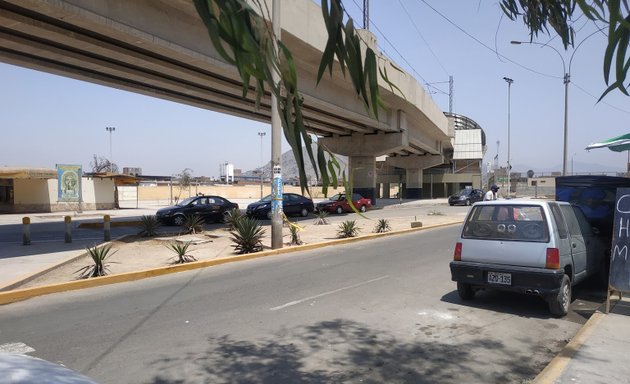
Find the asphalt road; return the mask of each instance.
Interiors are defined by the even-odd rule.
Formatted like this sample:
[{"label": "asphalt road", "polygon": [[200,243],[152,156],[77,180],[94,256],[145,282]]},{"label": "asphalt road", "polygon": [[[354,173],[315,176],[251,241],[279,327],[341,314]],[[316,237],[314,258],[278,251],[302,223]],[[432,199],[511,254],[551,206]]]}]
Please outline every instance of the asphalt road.
[{"label": "asphalt road", "polygon": [[[581,299],[573,303],[579,309],[563,319],[551,318],[542,299],[498,292],[481,292],[470,304],[460,302],[448,270],[458,226],[444,228],[222,266],[146,280],[36,298],[0,308],[0,351],[3,345],[22,346],[34,356],[65,365],[104,383],[295,383],[352,382],[377,383],[519,383],[533,378],[577,331],[596,302]],[[590,298],[587,288],[582,294]]]}]

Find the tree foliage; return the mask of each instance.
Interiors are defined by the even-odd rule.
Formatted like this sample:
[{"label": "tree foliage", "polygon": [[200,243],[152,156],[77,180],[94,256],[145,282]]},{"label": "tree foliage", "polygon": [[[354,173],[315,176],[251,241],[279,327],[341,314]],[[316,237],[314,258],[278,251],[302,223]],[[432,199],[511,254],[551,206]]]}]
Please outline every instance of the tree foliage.
[{"label": "tree foliage", "polygon": [[118,172],[118,166],[114,163],[110,162],[110,160],[106,158],[94,154],[93,159],[90,163],[90,167],[92,168],[92,172],[95,173],[114,172],[114,173]]},{"label": "tree foliage", "polygon": [[601,96],[600,100],[611,91],[616,89],[629,96],[626,83],[627,74],[630,67],[630,59],[628,55],[628,45],[630,41],[630,11],[627,0],[540,0],[536,1],[526,0],[501,0],[501,9],[512,21],[522,17],[523,21],[530,31],[530,37],[532,41],[541,33],[550,34],[549,27],[553,29],[561,39],[565,49],[575,45],[576,32],[572,25],[581,16],[576,14],[578,10],[587,18],[596,23],[607,25],[608,43],[603,60],[603,73],[607,88]]},{"label": "tree foliage", "polygon": [[[345,180],[345,176],[333,154],[327,160],[324,155],[325,149],[318,145],[317,154],[313,153],[312,142],[302,110],[304,99],[298,89],[298,78],[295,63],[290,51],[274,33],[270,23],[270,13],[260,0],[194,0],[197,11],[206,26],[213,46],[223,59],[236,67],[243,83],[243,98],[248,94],[251,84],[255,85],[256,103],[258,107],[267,87],[277,98],[285,138],[291,147],[299,170],[301,190],[309,193],[304,164],[306,155],[312,164],[319,180],[321,174],[324,195],[330,183],[336,186],[339,172]],[[322,0],[322,14],[329,35],[326,47],[320,63],[317,79],[318,83],[328,68],[330,75],[336,62],[344,75],[349,74],[356,93],[372,116],[378,117],[379,108],[382,104],[379,91],[377,72],[392,88],[396,87],[388,80],[386,69],[378,66],[376,53],[369,46],[362,50],[362,45],[351,18],[344,23],[342,0]],[[273,73],[279,73],[280,83],[276,84],[273,79]]]}]

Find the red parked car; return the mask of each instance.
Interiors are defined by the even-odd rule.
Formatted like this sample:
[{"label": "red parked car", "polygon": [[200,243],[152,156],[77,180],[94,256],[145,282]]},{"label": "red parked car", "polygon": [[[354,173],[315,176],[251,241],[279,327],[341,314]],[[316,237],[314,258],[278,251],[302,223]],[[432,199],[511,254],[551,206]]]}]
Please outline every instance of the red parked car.
[{"label": "red parked car", "polygon": [[[337,194],[329,198],[329,200],[323,201],[317,204],[317,210],[340,214],[344,212],[353,212],[352,208],[347,200],[345,192],[340,194]],[[354,206],[358,211],[363,212],[372,207],[371,200],[363,197],[359,194],[355,193],[352,196],[352,202]]]}]

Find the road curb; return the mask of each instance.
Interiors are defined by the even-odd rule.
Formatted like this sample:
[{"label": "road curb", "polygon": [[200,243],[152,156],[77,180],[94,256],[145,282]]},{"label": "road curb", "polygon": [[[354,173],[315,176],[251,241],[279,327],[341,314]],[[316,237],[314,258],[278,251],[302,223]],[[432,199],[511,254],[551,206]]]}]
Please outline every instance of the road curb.
[{"label": "road curb", "polygon": [[568,365],[592,333],[594,329],[606,315],[602,312],[596,311],[578,331],[574,337],[570,341],[533,380],[532,384],[552,384],[556,382],[566,369]]},{"label": "road curb", "polygon": [[[10,291],[0,291],[0,305],[16,302],[39,296],[56,293],[132,281],[179,272],[187,271],[224,264],[296,252],[316,249],[320,248],[397,235],[454,225],[463,223],[459,220],[451,222],[444,223],[383,233],[374,233],[359,237],[340,239],[273,250],[268,250],[260,252],[208,260],[202,260],[183,264],[173,265],[152,269],[73,281],[45,286],[21,289],[17,289]],[[39,276],[54,268],[52,267],[39,272]],[[70,261],[65,261],[55,266],[62,265]],[[19,283],[14,281],[13,286]],[[30,276],[29,281],[34,278]]]}]

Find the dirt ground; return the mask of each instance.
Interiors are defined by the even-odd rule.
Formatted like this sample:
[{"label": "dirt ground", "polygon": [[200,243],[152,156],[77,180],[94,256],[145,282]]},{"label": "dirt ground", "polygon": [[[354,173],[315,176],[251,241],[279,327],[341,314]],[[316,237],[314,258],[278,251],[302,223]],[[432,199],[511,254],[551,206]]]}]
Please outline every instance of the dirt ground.
[{"label": "dirt ground", "polygon": [[[236,255],[230,233],[225,227],[214,225],[197,234],[179,235],[175,233],[178,227],[163,227],[159,229],[161,235],[150,238],[145,238],[137,236],[129,236],[111,242],[113,254],[108,258],[109,264],[109,274],[115,274],[138,271],[162,267],[173,264],[176,260],[176,255],[172,249],[168,248],[169,243],[177,241],[183,242],[192,241],[187,253],[199,260],[204,260],[234,256]],[[90,256],[84,255],[78,259],[58,267],[18,287],[25,288],[67,282],[79,279],[77,271],[86,266],[93,264]],[[304,244],[313,244],[338,239],[337,234],[341,220],[333,221],[326,225],[314,225],[315,219],[297,222],[302,229],[299,233],[300,239]],[[352,220],[356,220],[359,229],[358,238],[372,233],[377,220],[372,220],[353,215]],[[411,228],[411,221],[409,217],[388,219],[392,231],[398,231]],[[448,222],[452,222],[453,218],[442,216],[427,216],[422,218],[423,226]],[[266,221],[263,226],[266,232],[263,242],[265,249],[271,249],[271,225]],[[283,230],[284,247],[295,247],[290,242],[290,233],[289,228],[285,226]]]}]

